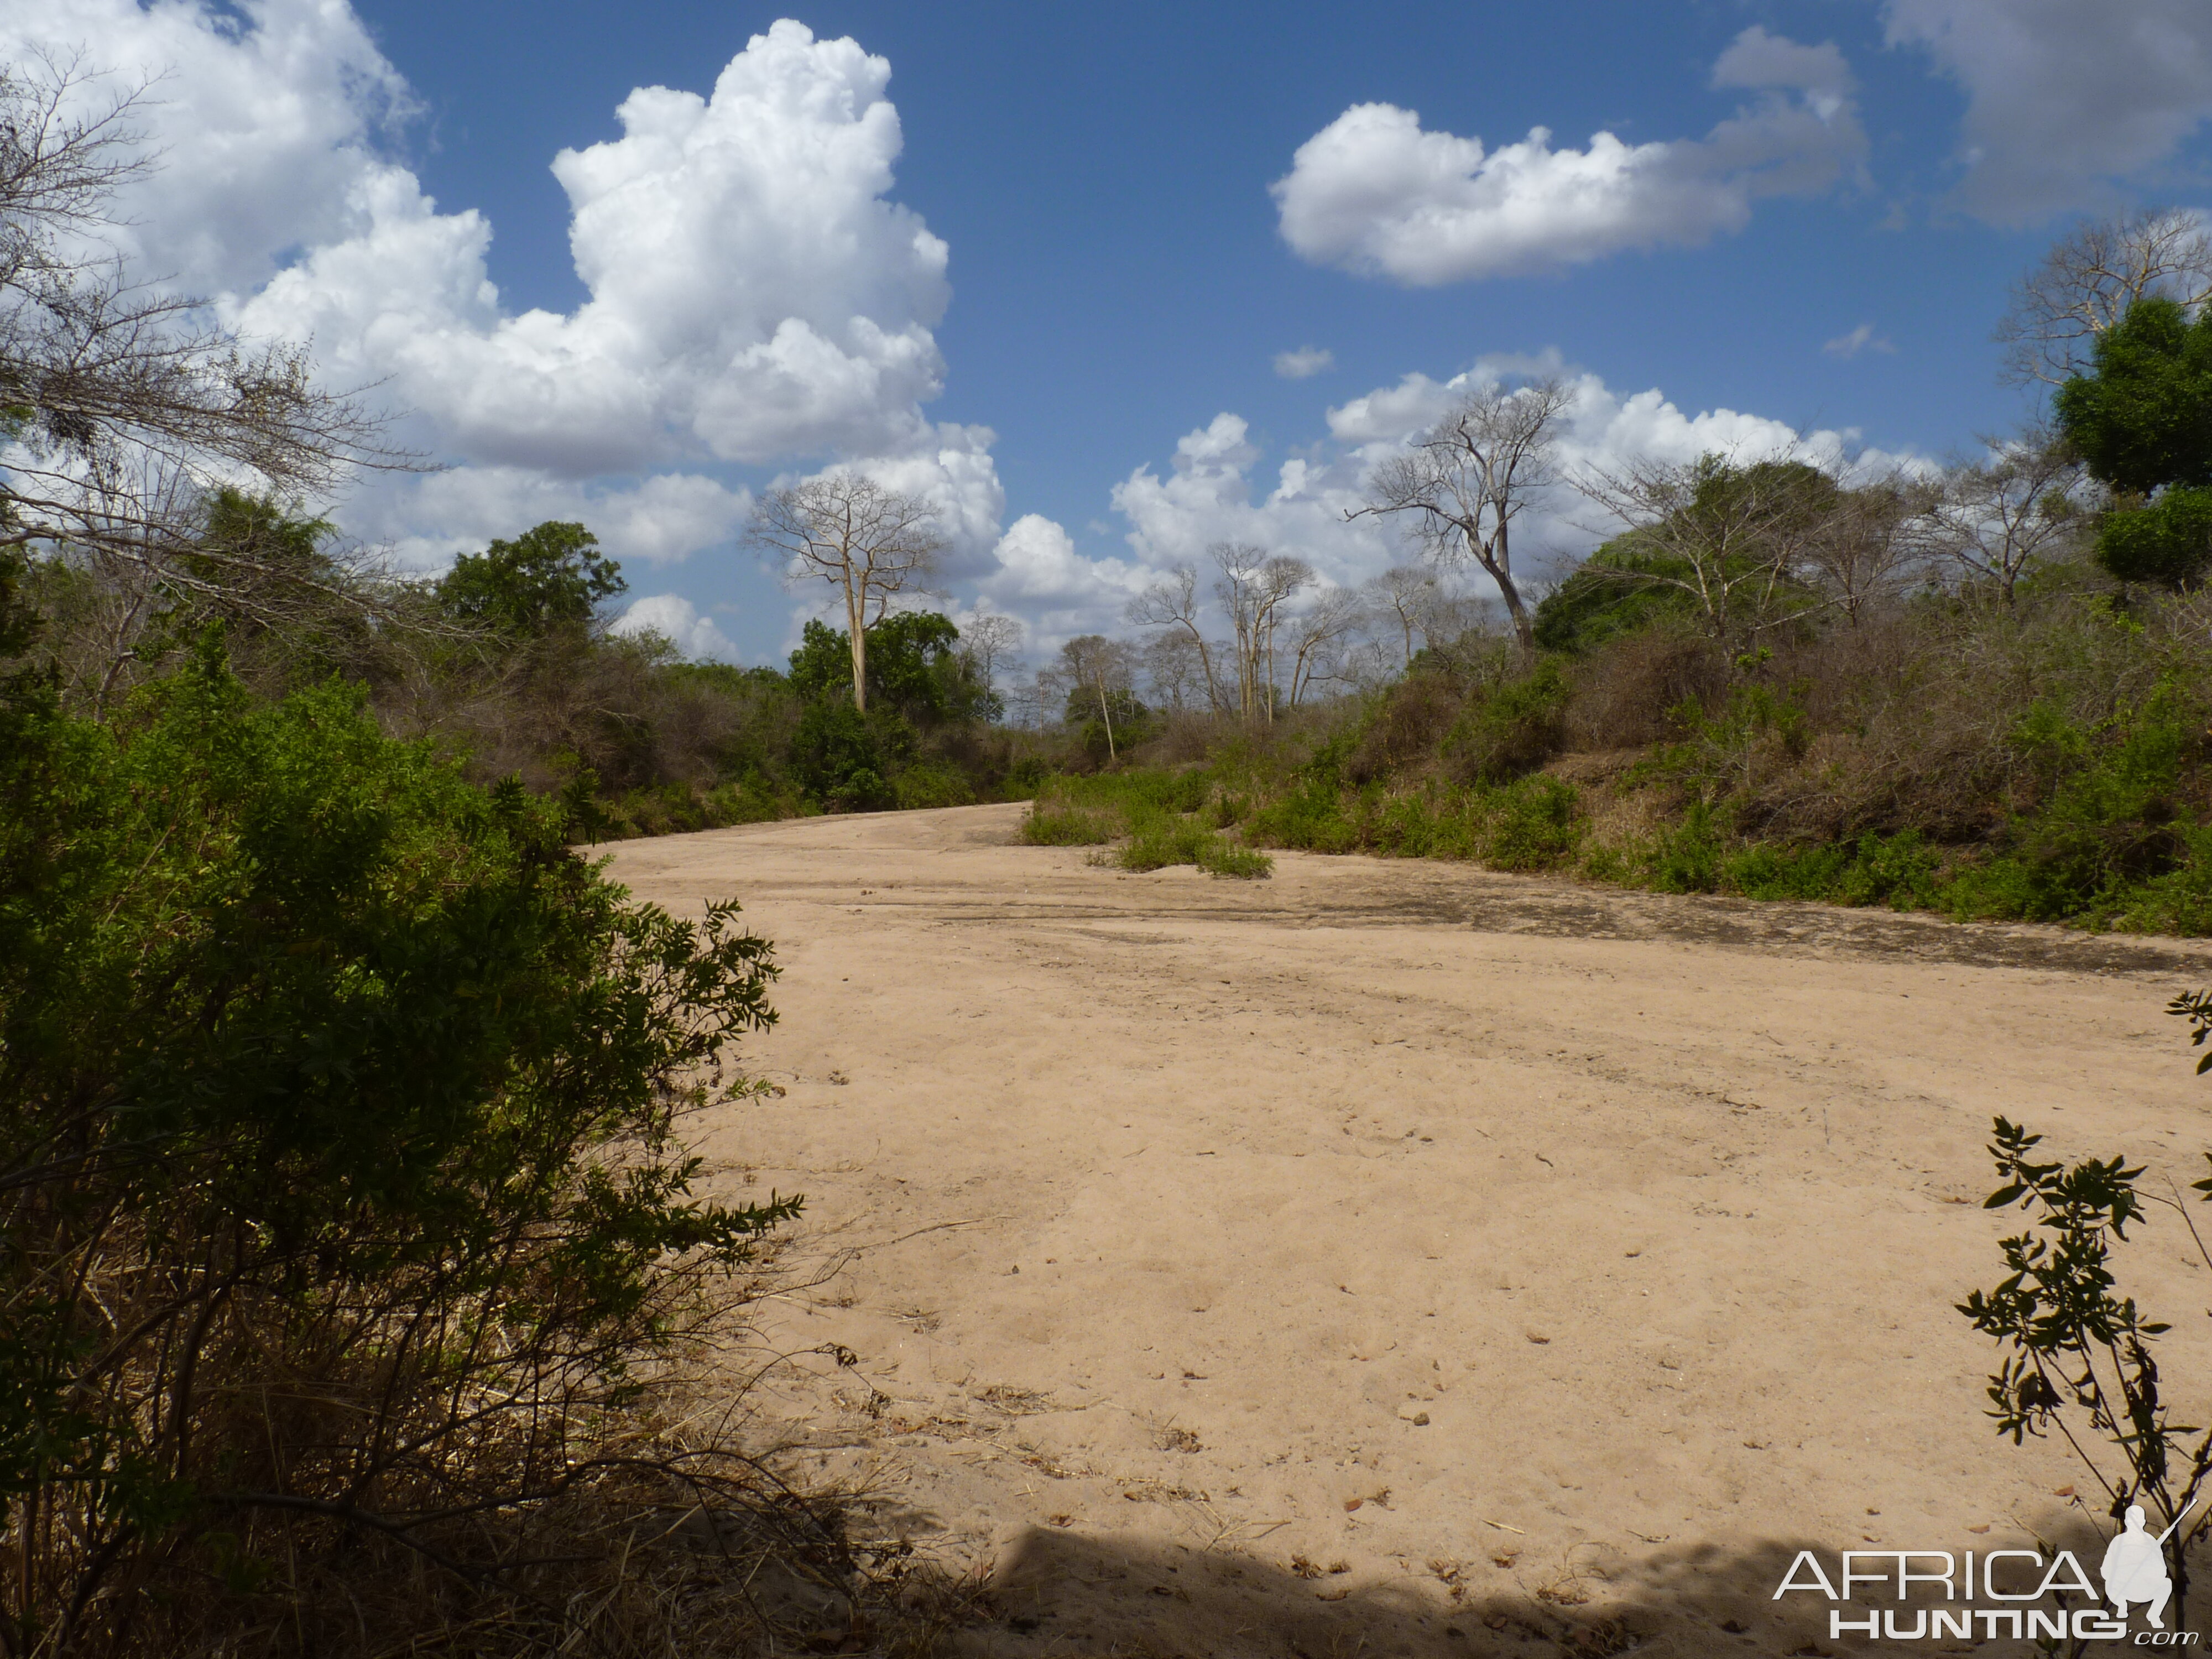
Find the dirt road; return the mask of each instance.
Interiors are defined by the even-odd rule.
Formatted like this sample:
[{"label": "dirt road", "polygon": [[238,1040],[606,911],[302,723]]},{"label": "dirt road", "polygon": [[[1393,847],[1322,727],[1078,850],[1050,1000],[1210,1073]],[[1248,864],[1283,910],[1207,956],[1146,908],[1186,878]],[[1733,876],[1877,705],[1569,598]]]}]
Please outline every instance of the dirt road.
[{"label": "dirt road", "polygon": [[[832,1474],[872,1468],[919,1545],[994,1572],[996,1621],[963,1638],[976,1654],[1277,1654],[1574,1652],[1783,1653],[1828,1633],[1824,1601],[1771,1595],[1797,1548],[1995,1548],[2080,1524],[2058,1488],[2088,1485],[2062,1448],[2000,1443],[1980,1415],[1992,1353],[1952,1304],[1998,1278],[1985,1144],[1994,1113],[2025,1120],[2066,1156],[2124,1152],[2182,1184],[2203,1175],[2212,1104],[2166,998],[2212,975],[2206,949],[1832,909],[1621,893],[1436,864],[1280,855],[1273,879],[1240,884],[1179,870],[1133,877],[1012,841],[1021,807],[807,820],[623,845],[612,871],[640,894],[684,912],[727,895],[779,945],[781,1025],[750,1057],[784,1092],[718,1120],[705,1150],[741,1182],[807,1195],[800,1255],[852,1258],[831,1283],[775,1305],[770,1340],[804,1356],[763,1398]],[[2169,1388],[2199,1423],[2212,1387],[2206,1277],[2168,1214],[2124,1258],[2126,1285],[2170,1319]]]}]

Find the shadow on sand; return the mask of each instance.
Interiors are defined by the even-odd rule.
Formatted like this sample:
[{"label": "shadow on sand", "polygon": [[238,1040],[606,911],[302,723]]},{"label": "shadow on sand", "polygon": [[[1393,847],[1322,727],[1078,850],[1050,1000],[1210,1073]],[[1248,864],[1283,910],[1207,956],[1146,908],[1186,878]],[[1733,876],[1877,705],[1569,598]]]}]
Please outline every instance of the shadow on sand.
[{"label": "shadow on sand", "polygon": [[988,1620],[962,1633],[956,1650],[976,1659],[1028,1659],[1029,1656],[1118,1655],[1134,1659],[1212,1659],[1279,1655],[1287,1659],[1458,1659],[1486,1655],[1612,1656],[1814,1655],[1873,1650],[1828,1639],[1828,1602],[1815,1595],[1773,1596],[1802,1544],[1778,1542],[1738,1550],[1656,1551],[1638,1560],[1585,1550],[1549,1569],[1519,1559],[1422,1563],[1393,1581],[1328,1573],[1312,1577],[1248,1553],[1203,1551],[1153,1539],[1104,1538],[1031,1528],[1005,1548],[981,1609]]}]

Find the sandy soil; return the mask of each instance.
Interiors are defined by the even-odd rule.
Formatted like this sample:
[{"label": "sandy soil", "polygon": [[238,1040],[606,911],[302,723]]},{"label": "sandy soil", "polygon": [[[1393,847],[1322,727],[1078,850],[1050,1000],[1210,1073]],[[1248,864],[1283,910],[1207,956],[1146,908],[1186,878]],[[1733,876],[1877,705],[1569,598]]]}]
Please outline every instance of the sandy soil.
[{"label": "sandy soil", "polygon": [[[1992,1352],[1953,1310],[1967,1288],[1992,1284],[2003,1218],[1982,1211],[1991,1115],[2023,1118],[2068,1156],[2124,1151],[2181,1183],[2203,1175],[2212,1104],[2166,999],[2212,976],[2207,949],[1823,908],[1620,893],[1448,865],[1285,855],[1256,884],[1092,867],[1081,852],[1012,845],[1018,805],[781,823],[623,845],[611,868],[640,894],[685,913],[727,895],[779,945],[781,1025],[750,1056],[785,1092],[719,1118],[705,1146],[733,1188],[805,1194],[799,1256],[842,1266],[833,1281],[775,1304],[766,1334],[798,1359],[759,1396],[827,1474],[873,1471],[890,1520],[935,1555],[991,1574],[993,1620],[960,1638],[973,1654],[1228,1654],[1784,1653],[1827,1637],[1826,1603],[1771,1595],[1796,1549],[1993,1547],[2081,1524],[2058,1489],[2085,1482],[2062,1448],[1999,1442],[1980,1415]],[[2170,1391],[2203,1412],[2209,1285],[2166,1216],[2126,1256],[2126,1284],[2169,1318]]]}]

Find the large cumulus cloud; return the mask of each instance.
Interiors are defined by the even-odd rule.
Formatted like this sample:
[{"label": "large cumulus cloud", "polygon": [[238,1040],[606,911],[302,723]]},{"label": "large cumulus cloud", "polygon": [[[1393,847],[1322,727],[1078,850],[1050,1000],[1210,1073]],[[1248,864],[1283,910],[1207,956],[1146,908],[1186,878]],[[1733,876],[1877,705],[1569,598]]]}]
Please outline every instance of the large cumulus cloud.
[{"label": "large cumulus cloud", "polygon": [[1553,147],[1550,130],[1536,127],[1523,140],[1488,150],[1480,138],[1423,130],[1418,112],[1386,103],[1356,104],[1297,149],[1290,173],[1273,185],[1283,238],[1306,260],[1420,286],[1551,270],[1633,248],[1698,244],[1743,226],[1759,197],[1821,192],[1861,166],[1867,144],[1851,100],[1852,76],[1834,46],[1806,46],[1752,27],[1716,63],[1714,84],[1756,90],[1758,100],[1700,139],[1631,144],[1601,131],[1582,149]]},{"label": "large cumulus cloud", "polygon": [[256,337],[312,340],[320,372],[335,385],[368,385],[405,414],[398,437],[453,467],[426,482],[371,484],[347,507],[347,522],[421,564],[544,516],[585,517],[620,557],[665,562],[731,540],[750,501],[729,467],[862,465],[938,501],[956,545],[971,559],[996,539],[1002,502],[985,428],[935,426],[921,407],[941,390],[945,368],[933,333],[949,301],[946,245],[890,195],[902,139],[886,59],[785,20],[750,40],[704,94],[655,87],[637,88],[617,107],[620,137],[550,158],[569,207],[571,253],[588,297],[571,312],[509,309],[488,272],[493,224],[473,207],[441,208],[394,152],[413,100],[345,0],[241,0],[234,11],[208,0],[85,0],[63,9],[38,0],[0,0],[0,50],[73,54],[108,72],[89,97],[151,81],[138,124],[161,151],[159,171],[120,201],[117,246],[137,270],[213,297],[224,319]]}]

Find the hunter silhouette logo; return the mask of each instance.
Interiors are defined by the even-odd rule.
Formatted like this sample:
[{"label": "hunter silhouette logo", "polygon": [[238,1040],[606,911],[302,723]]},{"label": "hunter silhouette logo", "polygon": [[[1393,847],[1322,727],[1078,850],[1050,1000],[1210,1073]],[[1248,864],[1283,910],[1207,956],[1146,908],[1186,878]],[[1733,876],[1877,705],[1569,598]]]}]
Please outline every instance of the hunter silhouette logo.
[{"label": "hunter silhouette logo", "polygon": [[[1855,1635],[1894,1642],[1919,1640],[2118,1641],[2156,1649],[2200,1645],[2197,1632],[2166,1630],[2164,1615],[2173,1591],[2164,1551],[2188,1509],[2161,1534],[2148,1533],[2143,1508],[2129,1508],[2123,1529],[2110,1540],[2100,1562],[2103,1595],[2075,1553],[2061,1549],[2046,1560],[2039,1551],[2002,1548],[1990,1551],[1873,1550],[1842,1552],[1832,1577],[1815,1551],[1800,1550],[1772,1596],[1778,1601],[1793,1592],[1818,1594],[1831,1601],[1829,1638]],[[2149,1628],[2130,1633],[2130,1608],[2140,1609]]]},{"label": "hunter silhouette logo", "polygon": [[2173,1588],[2167,1575],[2163,1547],[2188,1511],[2186,1507],[2166,1530],[2154,1538],[2147,1533],[2145,1510],[2140,1505],[2130,1505],[2125,1512],[2124,1528],[2111,1540],[2100,1566],[2106,1596],[2119,1620],[2125,1620],[2130,1602],[2147,1603],[2147,1620],[2154,1630],[2164,1630],[2162,1613]]}]

